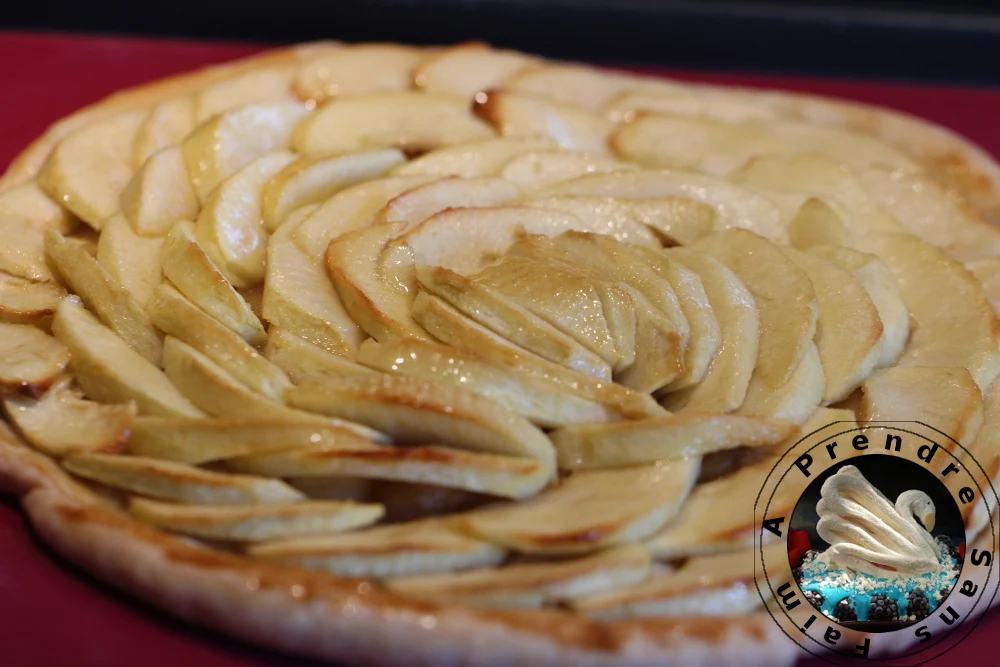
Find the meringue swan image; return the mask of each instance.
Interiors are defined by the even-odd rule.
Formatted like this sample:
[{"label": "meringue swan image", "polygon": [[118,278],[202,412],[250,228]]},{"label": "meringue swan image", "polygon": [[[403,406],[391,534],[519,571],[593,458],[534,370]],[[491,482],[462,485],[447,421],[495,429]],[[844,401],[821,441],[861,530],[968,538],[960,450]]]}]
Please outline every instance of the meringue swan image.
[{"label": "meringue swan image", "polygon": [[917,575],[935,571],[940,567],[939,556],[940,547],[931,534],[935,521],[935,505],[927,494],[918,490],[907,490],[900,494],[894,504],[867,480],[855,466],[845,466],[823,483],[816,508],[819,519],[816,528],[818,535],[831,546],[816,558],[832,567],[843,568],[883,577],[895,571],[902,575]]}]

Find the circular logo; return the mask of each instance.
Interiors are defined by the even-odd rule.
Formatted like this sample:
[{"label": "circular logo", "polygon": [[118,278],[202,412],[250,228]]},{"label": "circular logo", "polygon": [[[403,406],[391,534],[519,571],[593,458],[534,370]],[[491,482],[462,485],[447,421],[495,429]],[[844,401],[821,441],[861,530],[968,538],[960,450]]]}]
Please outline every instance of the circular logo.
[{"label": "circular logo", "polygon": [[996,509],[999,503],[988,474],[969,450],[948,436],[920,422],[834,422],[805,436],[781,457],[768,476],[755,503],[755,581],[766,608],[785,633],[809,653],[835,664],[857,664],[858,660],[893,660],[893,665],[919,665],[940,656],[972,631],[998,590],[995,567],[1000,537]]}]

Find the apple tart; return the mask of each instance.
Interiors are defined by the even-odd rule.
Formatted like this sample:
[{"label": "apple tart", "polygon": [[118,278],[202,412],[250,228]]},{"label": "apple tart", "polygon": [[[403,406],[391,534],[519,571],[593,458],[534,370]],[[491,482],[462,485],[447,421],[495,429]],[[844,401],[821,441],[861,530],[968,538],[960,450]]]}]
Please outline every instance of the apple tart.
[{"label": "apple tart", "polygon": [[778,454],[803,435],[838,420],[920,419],[961,441],[989,471],[999,470],[1000,332],[993,304],[1000,302],[1000,169],[986,153],[946,129],[885,109],[794,94],[713,87],[618,73],[469,44],[443,48],[323,43],[294,47],[118,93],[57,123],[15,160],[0,181],[0,381],[5,421],[0,427],[0,481],[17,494],[40,537],[91,572],[188,620],[275,648],[348,664],[631,665],[790,664],[799,653],[766,614],[753,586],[753,501]]}]

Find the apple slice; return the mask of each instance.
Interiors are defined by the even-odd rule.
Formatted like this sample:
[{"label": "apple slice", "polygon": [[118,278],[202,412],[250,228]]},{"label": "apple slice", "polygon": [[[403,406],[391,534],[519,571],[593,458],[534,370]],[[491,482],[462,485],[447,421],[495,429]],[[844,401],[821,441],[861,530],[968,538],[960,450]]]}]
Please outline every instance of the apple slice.
[{"label": "apple slice", "polygon": [[453,46],[425,59],[411,72],[414,87],[428,92],[446,94],[462,98],[471,99],[478,93],[491,88],[535,60],[530,56],[513,51],[491,49],[488,45],[474,42]]},{"label": "apple slice", "polygon": [[198,126],[181,144],[181,150],[197,196],[203,203],[218,184],[257,158],[277,150],[286,149],[290,146],[293,128],[309,114],[309,110],[301,104],[290,101],[250,105],[221,114]]},{"label": "apple slice", "polygon": [[378,521],[384,512],[382,505],[357,503],[346,501],[307,501],[249,506],[215,505],[186,505],[131,498],[128,510],[139,520],[166,530],[205,539],[241,542],[253,542],[281,538],[292,538],[320,534],[334,533],[364,527]]},{"label": "apple slice", "polygon": [[189,174],[179,147],[171,146],[151,155],[147,161],[139,166],[129,182],[122,191],[120,203],[122,212],[136,233],[143,236],[164,236],[176,221],[195,218],[199,212],[199,202],[191,185]]},{"label": "apple slice", "polygon": [[1000,328],[997,317],[978,282],[962,265],[946,256],[943,251],[911,235],[880,234],[867,236],[861,244],[861,249],[876,254],[884,261],[895,276],[912,320],[917,323],[897,363],[901,366],[960,366],[968,369],[981,389],[985,390],[1000,373]]},{"label": "apple slice", "polygon": [[490,137],[493,133],[490,127],[469,112],[467,103],[459,98],[435,94],[399,91],[330,100],[296,128],[294,139],[294,149],[303,154],[312,154],[380,147],[396,147],[408,152],[421,152],[441,146],[463,143]]},{"label": "apple slice", "polygon": [[517,552],[549,556],[590,553],[617,545],[637,542],[654,533],[676,515],[693,487],[700,467],[698,457],[648,465],[577,473],[565,479],[557,486],[528,501],[471,511],[454,519],[455,525],[464,531]]},{"label": "apple slice", "polygon": [[948,451],[956,449],[949,437],[968,446],[973,442],[983,425],[983,397],[973,377],[965,368],[953,367],[910,366],[881,369],[872,374],[862,385],[862,398],[858,416],[861,421],[920,421],[948,436],[940,439],[939,444]]},{"label": "apple slice", "polygon": [[883,328],[879,313],[862,284],[847,271],[815,254],[808,254],[786,247],[783,252],[810,278],[814,288],[819,315],[815,340],[818,348],[826,385],[823,398],[825,404],[835,403],[847,397],[873,370],[880,357]]},{"label": "apple slice", "polygon": [[22,393],[36,397],[42,395],[60,375],[70,361],[70,352],[64,344],[35,327],[24,324],[12,324],[2,323],[0,327],[0,391]]},{"label": "apple slice", "polygon": [[249,288],[263,281],[266,270],[265,261],[269,236],[262,222],[261,192],[268,181],[296,159],[289,151],[276,151],[256,159],[220,183],[207,198],[195,226],[195,234],[201,246],[232,285],[237,288]]},{"label": "apple slice", "polygon": [[74,299],[68,297],[59,304],[53,323],[53,333],[69,350],[72,356],[71,367],[81,388],[89,398],[104,403],[119,403],[134,401],[141,414],[183,417],[200,417],[204,414],[184,397],[158,368],[132,349],[116,334],[101,324]]},{"label": "apple slice", "polygon": [[142,307],[125,288],[112,279],[105,269],[79,245],[63,237],[57,231],[51,230],[46,234],[46,249],[48,257],[59,274],[70,289],[77,294],[90,309],[134,350],[155,365],[159,365],[161,352],[161,340]]},{"label": "apple slice", "polygon": [[602,404],[629,418],[661,416],[665,413],[648,394],[631,390],[618,384],[602,381],[555,364],[514,345],[486,328],[467,318],[446,302],[425,292],[420,292],[414,302],[413,315],[434,337],[455,348],[480,355],[485,361],[498,367],[530,375],[533,379],[556,385],[559,389]]},{"label": "apple slice", "polygon": [[272,327],[268,334],[267,344],[264,351],[265,357],[285,372],[294,384],[299,384],[309,377],[315,375],[335,378],[371,374],[372,370],[341,356],[330,352],[300,337],[281,329]]},{"label": "apple slice", "polygon": [[118,489],[161,499],[196,504],[254,505],[260,503],[283,503],[305,500],[303,495],[282,481],[252,476],[218,473],[183,464],[142,457],[96,454],[82,454],[65,458],[61,464],[72,474]]},{"label": "apple slice", "polygon": [[515,184],[527,193],[542,189],[553,184],[570,180],[589,174],[636,170],[636,165],[614,159],[584,152],[547,150],[526,152],[515,157],[505,165],[501,173],[503,178]]},{"label": "apple slice", "polygon": [[902,352],[909,337],[910,327],[908,310],[895,277],[886,264],[877,256],[848,248],[836,246],[819,245],[808,248],[808,253],[824,258],[852,274],[862,285],[878,311],[883,328],[880,345],[880,354],[875,367],[885,367],[892,366]]},{"label": "apple slice", "polygon": [[94,229],[101,229],[105,220],[118,210],[120,194],[132,176],[132,163],[131,148],[133,139],[145,116],[145,111],[117,113],[84,126],[69,135],[55,146],[38,175],[38,183],[46,193]]},{"label": "apple slice", "polygon": [[724,177],[757,155],[778,154],[788,151],[786,146],[752,125],[727,123],[703,117],[693,117],[659,114],[640,113],[635,119],[620,126],[609,139],[610,145],[615,154],[625,159],[650,168],[690,169],[718,177]]},{"label": "apple slice", "polygon": [[378,271],[379,258],[388,244],[403,232],[405,225],[398,223],[390,225],[378,225],[346,234],[332,241],[326,256],[326,265],[333,283],[346,310],[354,321],[369,335],[384,342],[410,337],[427,338],[426,334],[410,315],[410,309],[415,291],[402,288],[390,281],[381,278]]},{"label": "apple slice", "polygon": [[476,115],[484,120],[503,137],[546,138],[567,149],[588,151],[603,156],[608,153],[607,140],[615,125],[603,117],[579,108],[505,90],[492,90],[476,95],[473,110]]},{"label": "apple slice", "polygon": [[292,239],[300,225],[293,221],[288,221],[276,231],[267,247],[267,265],[262,306],[263,317],[273,327],[279,327],[304,338],[336,354],[353,357],[364,336],[362,329],[353,321],[319,261],[306,254]]},{"label": "apple slice", "polygon": [[331,241],[346,233],[366,228],[372,225],[377,214],[396,196],[430,182],[437,180],[435,176],[422,176],[418,175],[378,179],[347,188],[320,205],[295,229],[293,238],[301,250],[311,257],[319,261],[323,259]]},{"label": "apple slice", "polygon": [[560,468],[566,470],[605,468],[617,468],[666,460],[695,457],[713,452],[742,447],[768,447],[785,442],[799,430],[790,422],[733,415],[688,412],[682,415],[607,424],[584,424],[565,427],[553,432],[550,437],[556,449]]},{"label": "apple slice", "polygon": [[763,196],[728,182],[691,172],[643,170],[586,176],[550,187],[536,196],[588,196],[643,200],[679,196],[711,206],[716,214],[716,229],[745,228],[781,244],[787,244],[787,233],[780,209]]},{"label": "apple slice", "polygon": [[311,447],[258,454],[230,459],[226,466],[237,471],[284,478],[321,477],[333,476],[393,480],[410,483],[421,483],[508,498],[525,498],[537,494],[549,481],[552,470],[535,459],[472,452],[446,447],[427,445],[399,447],[368,445],[361,447]]},{"label": "apple slice", "polygon": [[30,324],[47,328],[51,318],[60,300],[66,296],[66,291],[60,286],[54,283],[38,283],[0,273],[0,322],[15,324]]},{"label": "apple slice", "polygon": [[784,382],[776,387],[771,386],[768,378],[760,374],[760,356],[758,356],[758,365],[751,380],[744,403],[739,410],[739,414],[786,420],[799,425],[812,414],[822,401],[825,385],[825,379],[817,345],[810,341],[804,351],[803,355],[798,364]]},{"label": "apple slice", "polygon": [[853,170],[860,170],[871,167],[885,168],[891,171],[898,170],[911,173],[920,171],[920,166],[888,144],[872,136],[848,129],[820,125],[786,119],[759,124],[767,134],[791,147],[798,153],[818,153],[844,165]]},{"label": "apple slice", "polygon": [[238,335],[199,309],[169,285],[162,285],[156,291],[147,308],[153,324],[166,334],[174,337],[189,345],[209,358],[248,388],[269,399],[281,401],[284,390],[292,385],[285,373],[264,357]]},{"label": "apple slice", "polygon": [[585,399],[553,383],[538,379],[512,368],[505,368],[489,363],[484,356],[470,350],[463,350],[427,341],[408,339],[393,343],[381,344],[366,340],[359,352],[359,362],[381,371],[434,382],[446,383],[485,397],[545,428],[551,428],[578,423],[613,421],[620,419],[622,415],[609,407],[592,400]]},{"label": "apple slice", "polygon": [[672,244],[688,243],[712,231],[715,215],[712,209],[702,204],[680,198],[638,201],[599,197],[577,196],[563,197],[558,196],[530,200],[525,203],[529,206],[565,212],[575,216],[594,229],[602,229],[622,242],[654,248],[660,248],[664,239]]},{"label": "apple slice", "polygon": [[790,246],[803,251],[815,245],[852,246],[854,242],[852,230],[845,220],[850,216],[834,201],[820,198],[810,197],[790,216],[788,232]]},{"label": "apple slice", "polygon": [[501,206],[518,198],[521,194],[518,186],[499,178],[476,178],[470,179],[451,177],[420,185],[395,196],[375,217],[375,224],[407,222],[410,227],[448,208],[472,208]]},{"label": "apple slice", "polygon": [[641,113],[650,113],[710,119],[727,123],[739,124],[781,118],[782,114],[762,104],[753,95],[730,88],[724,89],[713,89],[707,86],[677,86],[674,90],[667,87],[659,90],[625,90],[609,100],[603,109],[610,119],[620,122],[627,122]]},{"label": "apple slice", "polygon": [[73,232],[79,222],[75,216],[52,199],[33,180],[0,192],[0,220],[11,227],[26,226],[42,231],[49,229],[54,229],[64,234]]},{"label": "apple slice", "polygon": [[79,398],[70,392],[52,390],[38,400],[20,397],[5,398],[3,404],[7,416],[31,445],[51,456],[58,457],[83,453],[99,453],[116,454],[122,451],[130,437],[130,431],[136,412],[135,403],[104,405]]},{"label": "apple slice", "polygon": [[686,389],[666,394],[663,398],[664,406],[670,409],[710,412],[731,412],[743,404],[752,374],[757,362],[759,339],[759,317],[756,301],[747,287],[729,268],[709,254],[685,248],[673,248],[664,252],[668,258],[696,273],[700,278],[720,331],[720,349],[699,383]]},{"label": "apple slice", "polygon": [[445,268],[417,267],[417,279],[422,289],[442,298],[470,318],[513,343],[550,361],[600,379],[610,379],[610,366],[596,355],[536,315],[499,292]]},{"label": "apple slice", "polygon": [[503,88],[530,95],[546,98],[595,112],[603,109],[609,100],[625,90],[651,88],[655,89],[672,88],[673,84],[656,80],[642,78],[582,65],[541,63],[536,66],[523,68],[501,83]]},{"label": "apple slice", "polygon": [[[978,470],[982,470],[995,489],[1000,479],[1000,445],[996,426],[1000,421],[1000,381],[995,381],[983,396],[983,419],[982,426],[972,442],[964,441],[964,448],[954,452],[960,463],[978,479],[982,478]],[[988,494],[984,494],[972,507],[967,505],[961,509],[966,526],[967,539],[973,539],[986,528],[991,518],[992,511],[995,507],[995,503],[991,503]]]},{"label": "apple slice", "polygon": [[408,46],[375,43],[343,47],[304,62],[295,74],[294,87],[295,94],[301,99],[322,102],[332,97],[370,94],[383,91],[400,91],[410,88],[411,72],[425,57],[423,50]]},{"label": "apple slice", "polygon": [[162,267],[164,276],[187,298],[204,311],[252,344],[263,342],[265,335],[263,326],[249,305],[225,278],[196,240],[193,223],[183,221],[177,223],[165,239],[162,250]]},{"label": "apple slice", "polygon": [[195,127],[194,96],[182,96],[165,100],[152,107],[138,129],[132,143],[132,166],[138,170],[153,154],[166,148],[178,145]]},{"label": "apple slice", "polygon": [[975,260],[966,263],[965,268],[970,271],[981,284],[983,288],[984,292],[996,311],[1000,314],[1000,258],[985,258],[987,259]]},{"label": "apple slice", "polygon": [[401,524],[381,526],[333,536],[279,540],[249,547],[249,554],[254,558],[328,572],[345,577],[386,577],[443,572],[497,565],[503,560],[505,553],[503,549],[487,542],[462,535],[450,529],[439,519],[425,519]]},{"label": "apple slice", "polygon": [[650,556],[646,550],[633,544],[612,549],[590,556],[564,561],[514,564],[498,568],[488,568],[459,573],[436,574],[392,579],[384,583],[390,590],[414,598],[469,604],[476,606],[525,608],[541,607],[546,602],[573,599],[597,594],[638,583],[646,578],[650,570]]},{"label": "apple slice", "polygon": [[540,461],[552,473],[554,462],[554,451],[551,444],[541,431],[525,419],[503,408],[493,401],[446,384],[396,376],[381,375],[373,377],[310,380],[286,393],[290,405],[303,409],[370,424],[386,433],[396,441],[415,443],[433,442],[477,452],[530,458]]},{"label": "apple slice", "polygon": [[202,89],[194,97],[194,116],[196,125],[224,112],[251,104],[282,101],[292,99],[291,90],[293,71],[290,67],[281,66],[277,67],[256,68],[234,76],[226,78]]},{"label": "apple slice", "polygon": [[277,173],[264,187],[261,197],[262,218],[264,227],[268,232],[272,232],[285,221],[289,213],[304,206],[321,202],[347,187],[378,177],[392,167],[405,162],[405,156],[397,149],[382,149],[346,154],[340,154],[300,158]]},{"label": "apple slice", "polygon": [[480,178],[499,175],[504,165],[518,155],[534,151],[550,150],[558,145],[545,138],[517,137],[501,137],[443,147],[429,152],[394,168],[390,173],[397,176],[459,176],[465,178]]},{"label": "apple slice", "polygon": [[962,200],[925,175],[901,170],[893,171],[883,168],[870,168],[859,173],[863,187],[872,199],[899,220],[908,230],[928,243],[942,248],[952,258],[963,261],[1000,255],[1000,232],[981,218],[978,213]]},{"label": "apple slice", "polygon": [[152,417],[137,417],[132,425],[132,433],[127,445],[127,452],[132,455],[151,457],[196,465],[267,452],[296,449],[309,446],[325,447],[362,448],[371,444],[369,440],[348,429],[320,425],[298,419],[253,418],[239,419],[195,419]]},{"label": "apple slice", "polygon": [[139,306],[145,306],[151,297],[153,292],[163,281],[161,258],[164,240],[160,238],[146,238],[137,234],[129,224],[125,217],[119,214],[114,216],[107,221],[98,241],[96,259],[113,281],[127,290]]}]

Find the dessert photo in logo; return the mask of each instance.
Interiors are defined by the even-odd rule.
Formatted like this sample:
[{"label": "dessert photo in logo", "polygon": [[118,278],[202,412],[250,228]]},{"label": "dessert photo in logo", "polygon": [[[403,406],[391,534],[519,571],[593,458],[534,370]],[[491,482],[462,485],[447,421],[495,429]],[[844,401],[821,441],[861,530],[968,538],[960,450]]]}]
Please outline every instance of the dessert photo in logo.
[{"label": "dessert photo in logo", "polygon": [[957,582],[965,556],[965,533],[960,510],[946,487],[929,471],[912,461],[888,455],[870,455],[850,459],[826,470],[811,483],[794,508],[788,542],[788,554],[794,577],[805,598],[820,612],[841,625],[870,632],[883,632],[901,629],[924,619],[941,606]]}]

